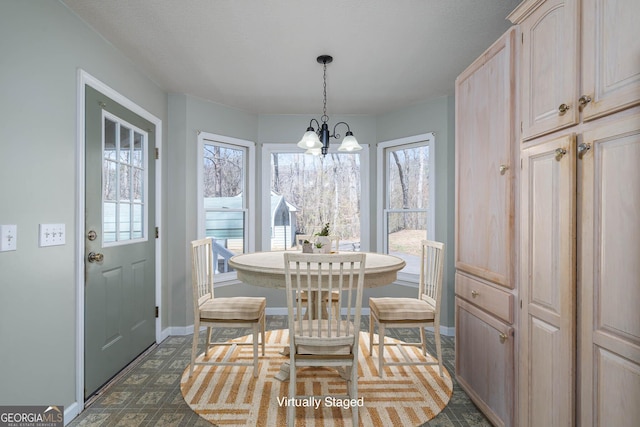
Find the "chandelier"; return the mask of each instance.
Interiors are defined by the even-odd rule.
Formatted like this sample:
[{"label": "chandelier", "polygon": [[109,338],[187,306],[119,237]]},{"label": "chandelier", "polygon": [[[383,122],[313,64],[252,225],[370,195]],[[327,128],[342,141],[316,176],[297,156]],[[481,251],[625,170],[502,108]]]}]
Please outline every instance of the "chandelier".
[{"label": "chandelier", "polygon": [[[323,114],[321,118],[322,124],[319,123],[315,118],[311,119],[309,126],[297,146],[306,150],[306,154],[318,155],[322,154],[324,157],[328,153],[330,138],[334,138],[339,139],[341,136],[335,132],[338,125],[343,124],[347,127],[347,130],[338,151],[356,151],[362,149],[350,129],[349,125],[345,122],[338,122],[334,127],[332,135],[329,131],[327,111],[326,73],[327,65],[333,61],[332,56],[326,55],[317,56],[317,62],[323,65]],[[313,126],[314,120],[319,130],[316,132]]]}]

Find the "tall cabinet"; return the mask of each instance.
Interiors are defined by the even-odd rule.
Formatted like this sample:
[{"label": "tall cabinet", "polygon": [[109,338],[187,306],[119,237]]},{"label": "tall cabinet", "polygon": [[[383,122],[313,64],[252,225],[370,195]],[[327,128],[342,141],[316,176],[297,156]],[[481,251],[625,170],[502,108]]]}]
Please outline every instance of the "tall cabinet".
[{"label": "tall cabinet", "polygon": [[514,302],[517,294],[516,189],[519,168],[516,107],[516,63],[519,31],[514,27],[508,31],[456,79],[456,217],[455,221],[456,307],[456,375],[459,383],[475,403],[496,426],[514,426],[515,359],[514,334],[515,329]]},{"label": "tall cabinet", "polygon": [[519,333],[516,350],[519,357],[518,380],[518,426],[639,426],[640,420],[640,261],[640,106],[640,39],[637,27],[640,5],[639,0],[526,0],[508,17],[521,28],[521,129],[520,230]]}]

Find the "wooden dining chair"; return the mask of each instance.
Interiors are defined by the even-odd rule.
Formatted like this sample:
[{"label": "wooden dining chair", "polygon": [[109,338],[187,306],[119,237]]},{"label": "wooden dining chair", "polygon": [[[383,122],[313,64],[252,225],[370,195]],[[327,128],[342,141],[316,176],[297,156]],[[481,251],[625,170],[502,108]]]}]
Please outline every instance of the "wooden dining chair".
[{"label": "wooden dining chair", "polygon": [[[316,254],[284,253],[289,329],[290,356],[289,373],[289,396],[298,398],[296,390],[296,373],[298,368],[319,366],[339,368],[342,378],[347,381],[348,396],[352,399],[357,399],[358,392],[357,385],[360,322],[366,253],[332,254]],[[297,297],[302,291],[306,291],[308,295],[337,292],[339,306],[346,313],[342,316],[335,316],[332,310],[327,311],[324,318],[321,298],[309,298],[304,301]],[[293,427],[295,420],[295,407],[289,406],[287,410],[287,425]],[[352,407],[352,419],[354,427],[358,425],[358,405]]]},{"label": "wooden dining chair", "polygon": [[[369,298],[370,316],[370,355],[376,343],[378,347],[378,369],[380,378],[384,376],[384,366],[411,365],[422,364],[439,366],[440,377],[443,375],[440,334],[440,312],[444,258],[444,243],[424,240],[421,243],[421,253],[418,298],[403,298],[391,297]],[[404,357],[404,361],[390,362],[384,362],[384,342],[385,330],[391,328],[411,328],[420,327],[420,344],[408,343],[395,343]],[[425,327],[433,325],[437,356],[437,361],[428,363],[411,361],[402,348],[403,345],[416,346],[421,346],[423,355],[427,354],[426,350]],[[375,322],[378,324],[378,343],[373,342]]]},{"label": "wooden dining chair", "polygon": [[[194,330],[189,378],[193,373],[195,365],[226,365],[253,366],[253,376],[258,377],[258,352],[259,334],[261,335],[262,355],[265,355],[265,315],[266,299],[262,297],[242,297],[214,298],[214,264],[211,238],[192,241],[192,277],[194,312]],[[251,327],[253,331],[253,338],[252,343],[212,342],[212,328],[244,328]],[[207,337],[205,343],[205,356],[212,347],[218,345],[231,347],[222,360],[196,362],[197,355],[200,326],[207,326]],[[253,362],[241,362],[230,360],[233,356],[238,345],[253,345]]]}]

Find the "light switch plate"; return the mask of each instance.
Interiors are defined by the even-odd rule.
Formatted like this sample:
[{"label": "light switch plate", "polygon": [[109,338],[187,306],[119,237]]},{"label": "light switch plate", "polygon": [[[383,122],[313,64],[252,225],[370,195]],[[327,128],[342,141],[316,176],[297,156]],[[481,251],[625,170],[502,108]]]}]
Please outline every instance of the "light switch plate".
[{"label": "light switch plate", "polygon": [[0,225],[0,252],[9,251],[17,251],[17,225]]},{"label": "light switch plate", "polygon": [[64,245],[66,242],[66,235],[65,224],[40,224],[39,229],[39,246],[43,247],[60,245]]}]

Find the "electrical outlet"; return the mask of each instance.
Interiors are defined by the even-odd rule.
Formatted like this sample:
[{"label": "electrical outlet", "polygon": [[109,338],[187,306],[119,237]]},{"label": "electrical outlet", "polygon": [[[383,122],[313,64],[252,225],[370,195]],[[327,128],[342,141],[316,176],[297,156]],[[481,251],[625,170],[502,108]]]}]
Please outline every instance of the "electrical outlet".
[{"label": "electrical outlet", "polygon": [[17,250],[17,225],[0,225],[0,252],[5,251],[13,251]]},{"label": "electrical outlet", "polygon": [[42,247],[50,246],[63,245],[66,243],[66,235],[65,224],[40,224],[39,229],[39,246]]}]

